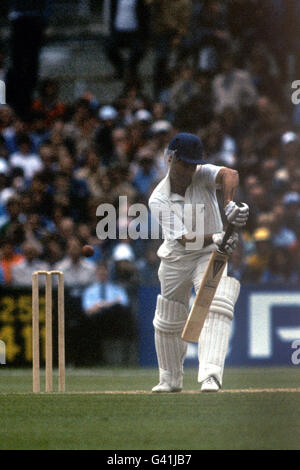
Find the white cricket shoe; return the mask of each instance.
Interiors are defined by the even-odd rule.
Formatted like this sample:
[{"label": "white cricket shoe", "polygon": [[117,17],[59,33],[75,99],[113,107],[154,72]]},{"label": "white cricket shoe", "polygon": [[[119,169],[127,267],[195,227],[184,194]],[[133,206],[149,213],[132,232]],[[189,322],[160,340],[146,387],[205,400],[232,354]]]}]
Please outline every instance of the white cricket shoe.
[{"label": "white cricket shoe", "polygon": [[218,392],[220,388],[220,386],[218,382],[215,378],[215,377],[212,376],[203,381],[201,388],[201,392]]},{"label": "white cricket shoe", "polygon": [[174,387],[169,384],[165,382],[160,382],[159,384],[152,388],[152,392],[155,393],[170,393],[181,392],[182,388],[178,387]]},{"label": "white cricket shoe", "polygon": [[159,384],[152,388],[152,392],[155,393],[170,393],[181,392],[183,379],[182,378],[182,372],[176,374],[172,374],[172,375],[167,371],[160,369],[160,380]]}]

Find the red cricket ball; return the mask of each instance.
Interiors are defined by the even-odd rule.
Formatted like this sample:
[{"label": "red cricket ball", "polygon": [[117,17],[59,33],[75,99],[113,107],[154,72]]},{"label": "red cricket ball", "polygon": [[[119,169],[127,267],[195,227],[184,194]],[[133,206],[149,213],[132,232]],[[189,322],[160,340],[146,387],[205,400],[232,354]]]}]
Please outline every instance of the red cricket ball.
[{"label": "red cricket ball", "polygon": [[90,257],[94,255],[94,248],[90,245],[84,245],[82,249],[83,255],[86,257]]}]

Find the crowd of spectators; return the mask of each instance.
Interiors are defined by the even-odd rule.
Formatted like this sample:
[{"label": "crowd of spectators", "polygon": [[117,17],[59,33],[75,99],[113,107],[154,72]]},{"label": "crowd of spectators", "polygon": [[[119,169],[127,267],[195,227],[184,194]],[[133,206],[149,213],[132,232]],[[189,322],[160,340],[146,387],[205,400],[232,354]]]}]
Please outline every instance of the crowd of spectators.
[{"label": "crowd of spectators", "polygon": [[[291,54],[297,71],[297,56],[289,30],[285,32],[280,21],[284,16],[276,15],[281,2],[260,2],[255,0],[227,2],[218,0],[196,1],[176,0],[178,17],[173,17],[169,2],[147,2],[157,21],[149,32],[156,55],[153,71],[153,95],[145,95],[137,63],[129,82],[124,82],[124,91],[114,100],[99,104],[97,97],[87,93],[73,103],[63,103],[59,98],[59,83],[52,79],[45,79],[40,82],[27,119],[22,119],[9,104],[0,107],[0,237],[1,243],[0,282],[5,285],[30,285],[32,272],[38,269],[62,269],[65,274],[65,285],[71,288],[91,289],[97,275],[97,266],[102,265],[108,269],[110,282],[123,288],[132,300],[139,284],[157,284],[158,259],[156,255],[159,240],[102,240],[96,237],[97,209],[101,203],[113,203],[117,212],[118,230],[123,219],[119,211],[119,196],[127,196],[128,204],[147,203],[150,193],[165,174],[164,149],[172,136],[179,131],[196,132],[203,141],[207,161],[238,169],[240,176],[239,200],[247,202],[250,207],[251,220],[241,235],[241,241],[230,262],[230,272],[242,281],[257,282],[300,283],[300,168],[298,164],[300,141],[299,109],[292,104],[286,55]],[[81,248],[85,243],[95,247],[94,257],[87,259],[82,256]],[[274,7],[274,24],[267,21],[261,3]],[[158,13],[168,7],[170,30]],[[283,33],[279,44],[278,29]]]}]

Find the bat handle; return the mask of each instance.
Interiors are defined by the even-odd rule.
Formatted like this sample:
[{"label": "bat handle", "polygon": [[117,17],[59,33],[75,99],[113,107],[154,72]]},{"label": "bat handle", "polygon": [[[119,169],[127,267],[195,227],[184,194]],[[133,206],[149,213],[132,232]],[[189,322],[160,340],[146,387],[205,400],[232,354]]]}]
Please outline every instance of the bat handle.
[{"label": "bat handle", "polygon": [[218,251],[224,252],[225,246],[228,240],[232,234],[235,228],[236,227],[232,224],[229,224],[229,225],[226,230],[225,234],[223,238],[222,243],[219,247]]}]

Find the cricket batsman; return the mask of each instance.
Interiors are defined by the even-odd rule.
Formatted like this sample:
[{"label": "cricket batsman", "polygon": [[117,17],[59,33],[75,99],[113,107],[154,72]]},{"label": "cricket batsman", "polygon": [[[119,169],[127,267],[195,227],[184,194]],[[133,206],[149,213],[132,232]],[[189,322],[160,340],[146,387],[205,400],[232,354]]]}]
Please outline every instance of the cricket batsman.
[{"label": "cricket batsman", "polygon": [[[149,199],[149,205],[152,215],[159,223],[162,229],[164,240],[157,253],[161,260],[158,275],[161,286],[161,292],[158,296],[153,324],[155,331],[155,345],[159,368],[159,382],[151,392],[181,392],[183,383],[183,366],[188,344],[180,338],[187,318],[190,297],[193,286],[197,292],[212,251],[222,244],[224,234],[222,220],[215,190],[222,190],[225,215],[228,222],[234,225],[237,230],[246,224],[250,211],[246,204],[237,205],[234,200],[239,181],[238,171],[229,168],[207,164],[203,159],[203,148],[201,140],[195,135],[188,133],[179,133],[172,138],[166,150],[168,169],[167,174],[154,190]],[[204,324],[198,343],[198,356],[199,362],[198,379],[202,392],[216,392],[221,388],[224,365],[229,339],[235,304],[239,295],[240,285],[236,279],[227,276],[226,266]],[[184,215],[184,208],[187,204],[197,209],[202,206],[204,212],[202,216],[203,226],[196,228],[196,232],[202,231],[201,243],[196,249],[191,245],[192,239],[191,224],[187,224]],[[230,255],[236,247],[239,233],[235,230],[226,243],[225,250]]]}]

